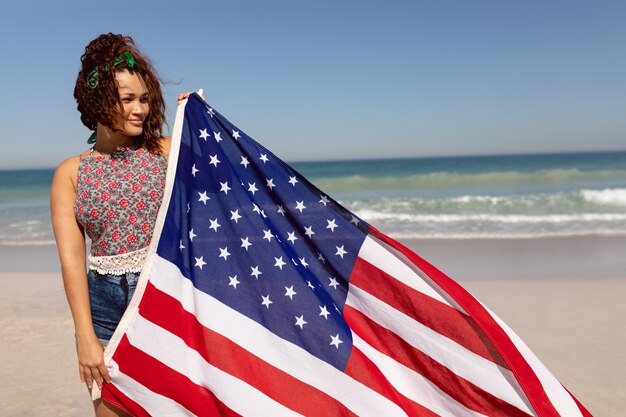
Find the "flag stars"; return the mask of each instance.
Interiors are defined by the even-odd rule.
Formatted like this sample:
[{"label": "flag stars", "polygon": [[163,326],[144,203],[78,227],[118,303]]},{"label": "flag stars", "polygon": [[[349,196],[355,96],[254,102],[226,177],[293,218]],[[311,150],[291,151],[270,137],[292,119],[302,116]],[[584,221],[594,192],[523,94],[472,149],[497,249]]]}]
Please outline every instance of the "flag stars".
[{"label": "flag stars", "polygon": [[326,229],[330,229],[334,234],[334,229],[338,227],[336,224],[336,220],[334,219],[332,219],[332,221],[327,219],[328,226],[327,224]]},{"label": "flag stars", "polygon": [[269,243],[270,241],[271,243],[271,239],[275,237],[272,233],[270,228],[269,230],[263,230],[264,234],[264,235],[263,239],[267,239]]},{"label": "flag stars", "polygon": [[329,277],[329,279],[330,281],[329,286],[334,288],[336,290],[339,285],[339,284],[335,277]]},{"label": "flag stars", "polygon": [[257,190],[258,192],[257,186],[256,188],[256,183],[248,183],[249,189],[248,187],[248,191],[252,193],[254,195]]},{"label": "flag stars", "polygon": [[266,184],[269,189],[270,187],[270,190],[274,190],[272,189],[276,186],[275,185],[273,181],[273,178],[269,178],[271,179],[266,179]]},{"label": "flag stars", "polygon": [[257,279],[259,278],[259,274],[260,275],[263,273],[259,270],[259,266],[258,265],[254,267],[251,267],[251,271],[250,275],[255,277]]},{"label": "flag stars", "polygon": [[300,211],[301,214],[302,212],[306,207],[304,204],[304,200],[302,201],[297,201],[296,204],[297,202],[295,209]]},{"label": "flag stars", "polygon": [[293,244],[295,244],[295,241],[299,239],[295,236],[295,232],[293,230],[292,232],[288,232],[288,236],[287,240],[289,241]]},{"label": "flag stars", "polygon": [[303,329],[304,325],[308,323],[304,320],[303,315],[300,316],[294,316],[296,320],[296,321],[295,325],[298,326],[302,329]]},{"label": "flag stars", "polygon": [[262,296],[262,300],[263,300],[261,304],[265,306],[268,310],[271,303],[272,305],[273,303],[270,299],[269,294],[266,296]]},{"label": "flag stars", "polygon": [[282,272],[282,270],[283,266],[287,264],[283,261],[282,255],[281,257],[277,258],[275,256],[275,262],[274,266],[278,267]]},{"label": "flag stars", "polygon": [[331,339],[330,345],[334,345],[338,350],[339,348],[339,344],[343,343],[344,342],[340,340],[339,335],[338,333],[336,336],[334,336],[330,335]]},{"label": "flag stars", "polygon": [[228,256],[232,255],[228,252],[228,247],[223,247],[225,248],[219,248],[220,252],[219,258],[220,257],[224,258],[225,261],[227,261]]},{"label": "flag stars", "polygon": [[237,212],[240,210],[236,209],[235,211],[230,211],[231,215],[230,220],[234,220],[236,224],[237,222],[238,224],[238,220],[243,217]]},{"label": "flag stars", "polygon": [[242,247],[247,251],[250,246],[252,246],[252,245],[249,241],[249,237],[244,237],[246,238],[240,238],[242,243],[241,246]]},{"label": "flag stars", "polygon": [[221,187],[220,191],[225,193],[227,195],[229,190],[231,190],[231,188],[229,186],[227,181],[225,182],[220,182]]},{"label": "flag stars", "polygon": [[278,208],[277,212],[283,216],[285,215],[285,211],[283,207],[281,206],[283,205],[278,205]]},{"label": "flag stars", "polygon": [[191,212],[190,211],[190,202],[187,202],[187,213]]},{"label": "flag stars", "polygon": [[212,229],[216,232],[217,232],[217,229],[222,226],[218,223],[218,219],[216,218],[214,219],[209,219],[210,223],[210,224],[209,228]]},{"label": "flag stars", "polygon": [[194,242],[193,241],[193,238],[197,236],[194,232],[192,227],[192,229],[189,232],[189,237],[190,241]]},{"label": "flag stars", "polygon": [[202,267],[207,264],[206,263],[205,261],[204,263],[203,256],[199,258],[196,257],[195,260],[195,265],[193,266],[199,267],[201,271],[202,269]]},{"label": "flag stars", "polygon": [[217,165],[221,162],[218,158],[216,153],[215,155],[210,155],[210,160],[209,164],[211,164],[217,167]]},{"label": "flag stars", "polygon": [[322,195],[321,194],[321,199],[318,201],[323,204],[324,204],[325,207],[329,202],[330,202],[328,198],[326,197],[328,196]]},{"label": "flag stars", "polygon": [[293,296],[297,294],[294,290],[293,285],[290,287],[285,287],[286,292],[285,295],[286,296],[287,296],[292,300],[293,300]]},{"label": "flag stars", "polygon": [[298,258],[300,262],[303,267],[308,268],[309,264],[306,261],[305,257],[301,257],[303,258]]},{"label": "flag stars", "polygon": [[329,311],[328,311],[326,306],[319,306],[320,310],[320,312],[319,316],[323,316],[327,321],[329,315],[330,315]]},{"label": "flag stars", "polygon": [[315,288],[315,286],[310,282],[312,281],[307,280],[307,285],[310,289],[314,290]]},{"label": "flag stars", "polygon": [[261,214],[261,210],[258,206],[257,204],[253,203],[253,211],[259,214]]},{"label": "flag stars", "polygon": [[229,276],[229,281],[230,281],[228,285],[234,287],[232,288],[236,289],[238,284],[240,284],[240,283],[237,278],[237,275],[233,276]]},{"label": "flag stars", "polygon": [[206,142],[208,137],[210,136],[207,131],[206,129],[201,129],[200,132],[199,137],[205,141]]},{"label": "flag stars", "polygon": [[233,130],[232,131],[232,137],[236,140],[238,140],[240,138],[240,134],[239,131]]},{"label": "flag stars", "polygon": [[243,156],[242,155],[240,164],[245,166],[243,167],[247,169],[249,162],[247,158]]},{"label": "flag stars", "polygon": [[221,132],[214,132],[214,136],[217,143],[221,142],[223,140],[220,135],[221,135]]},{"label": "flag stars", "polygon": [[198,192],[199,196],[199,197],[198,201],[202,202],[205,206],[206,205],[206,201],[210,200],[210,197],[207,196],[207,191],[201,192],[203,193]]},{"label": "flag stars", "polygon": [[340,256],[343,260],[344,255],[348,253],[347,252],[346,250],[345,252],[344,245],[340,245],[342,246],[336,246],[337,252],[336,251],[335,255]]},{"label": "flag stars", "polygon": [[351,218],[350,223],[352,223],[356,226],[358,226],[359,222],[358,218],[356,216],[352,215],[352,220]]},{"label": "flag stars", "polygon": [[326,261],[326,260],[321,252],[318,252],[318,257],[317,259],[324,264]]},{"label": "flag stars", "polygon": [[290,180],[288,182],[294,186],[295,188],[296,183],[298,183],[299,182],[296,177],[297,176],[290,176]]},{"label": "flag stars", "polygon": [[191,173],[193,174],[191,175],[195,177],[197,172],[198,172],[200,171],[196,168],[195,164],[193,164]]},{"label": "flag stars", "polygon": [[305,227],[305,232],[304,234],[310,238],[312,238],[312,234],[313,236],[315,233],[312,229],[312,225],[308,227]]},{"label": "flag stars", "polygon": [[207,112],[213,119],[214,115],[214,109],[210,107],[209,107],[207,111]]},{"label": "flag stars", "polygon": [[179,247],[180,251],[182,252],[183,249],[185,249],[185,247],[182,242],[182,240],[180,240]]},{"label": "flag stars", "polygon": [[267,158],[267,154],[261,154],[259,158],[263,163],[269,162],[268,161],[269,159]]}]

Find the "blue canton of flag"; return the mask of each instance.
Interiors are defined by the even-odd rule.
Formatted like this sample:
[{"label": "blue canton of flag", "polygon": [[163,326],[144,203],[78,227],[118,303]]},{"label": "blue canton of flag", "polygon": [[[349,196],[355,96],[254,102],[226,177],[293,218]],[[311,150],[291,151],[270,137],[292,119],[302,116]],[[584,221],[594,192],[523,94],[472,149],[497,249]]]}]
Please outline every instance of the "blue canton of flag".
[{"label": "blue canton of flag", "polygon": [[[341,313],[346,299],[349,276],[367,231],[367,225],[323,193],[302,176],[211,108],[203,104],[187,107],[188,114],[181,138],[181,150],[169,210],[173,215],[166,220],[158,250],[159,255],[177,265],[196,287],[261,324],[279,336],[300,346],[316,356],[343,370],[351,350],[351,335]],[[189,100],[199,100],[194,94]]]}]

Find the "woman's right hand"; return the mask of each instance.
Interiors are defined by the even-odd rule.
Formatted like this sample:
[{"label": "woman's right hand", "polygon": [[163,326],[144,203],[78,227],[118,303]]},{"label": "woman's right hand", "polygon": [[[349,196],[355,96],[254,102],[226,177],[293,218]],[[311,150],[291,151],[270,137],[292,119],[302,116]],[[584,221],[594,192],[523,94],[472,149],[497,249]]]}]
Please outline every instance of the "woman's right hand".
[{"label": "woman's right hand", "polygon": [[103,346],[99,340],[95,335],[82,339],[77,337],[76,342],[76,346],[78,358],[79,371],[81,382],[86,382],[90,392],[93,386],[94,379],[101,390],[103,380],[109,383],[111,382],[109,374],[104,363]]}]

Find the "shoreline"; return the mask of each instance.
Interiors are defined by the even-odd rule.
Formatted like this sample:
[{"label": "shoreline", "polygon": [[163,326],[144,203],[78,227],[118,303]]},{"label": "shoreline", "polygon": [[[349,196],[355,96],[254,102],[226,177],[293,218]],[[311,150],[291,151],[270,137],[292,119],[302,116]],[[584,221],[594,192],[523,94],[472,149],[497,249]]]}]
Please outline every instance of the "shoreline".
[{"label": "shoreline", "polygon": [[[593,236],[582,236],[524,238],[430,239],[397,239],[402,243],[452,278],[460,282],[491,279],[549,279],[565,277],[575,279],[593,279],[626,276],[626,236]],[[11,246],[0,246],[0,270],[7,272],[60,272],[60,263],[55,245]]]}]

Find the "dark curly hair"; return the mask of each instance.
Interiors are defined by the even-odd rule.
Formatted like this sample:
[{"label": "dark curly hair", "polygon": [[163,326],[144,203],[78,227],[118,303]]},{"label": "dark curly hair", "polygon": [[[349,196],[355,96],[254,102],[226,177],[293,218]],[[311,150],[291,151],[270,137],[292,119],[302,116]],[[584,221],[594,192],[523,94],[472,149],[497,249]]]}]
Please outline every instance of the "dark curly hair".
[{"label": "dark curly hair", "polygon": [[[141,53],[130,36],[109,33],[100,35],[88,44],[81,58],[81,68],[78,74],[74,90],[74,96],[77,102],[77,108],[81,115],[81,121],[89,130],[96,130],[98,122],[114,130],[120,130],[113,124],[122,105],[115,81],[115,71],[126,69],[130,72],[140,74],[147,87],[148,95],[149,113],[144,122],[142,134],[135,139],[135,145],[143,146],[148,150],[155,153],[161,153],[159,142],[162,136],[162,128],[165,121],[165,105],[161,89],[161,81],[148,58]],[[128,50],[136,60],[133,68],[129,68],[125,65],[114,66],[114,59]],[[93,88],[88,82],[91,72],[97,67],[98,79],[97,87]],[[104,68],[115,69],[109,71]]]}]

